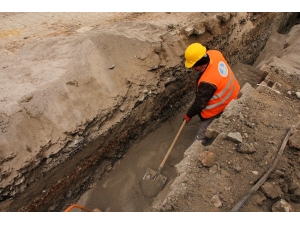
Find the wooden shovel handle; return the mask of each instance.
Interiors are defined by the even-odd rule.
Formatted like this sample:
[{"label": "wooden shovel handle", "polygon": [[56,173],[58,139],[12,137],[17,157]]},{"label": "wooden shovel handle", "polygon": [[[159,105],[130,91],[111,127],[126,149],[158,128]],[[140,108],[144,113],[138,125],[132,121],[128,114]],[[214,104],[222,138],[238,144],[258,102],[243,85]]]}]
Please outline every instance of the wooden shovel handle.
[{"label": "wooden shovel handle", "polygon": [[182,124],[175,138],[168,151],[160,165],[158,171],[162,171],[161,170],[163,167],[166,161],[174,146],[183,128],[186,123],[186,120],[184,119]]}]

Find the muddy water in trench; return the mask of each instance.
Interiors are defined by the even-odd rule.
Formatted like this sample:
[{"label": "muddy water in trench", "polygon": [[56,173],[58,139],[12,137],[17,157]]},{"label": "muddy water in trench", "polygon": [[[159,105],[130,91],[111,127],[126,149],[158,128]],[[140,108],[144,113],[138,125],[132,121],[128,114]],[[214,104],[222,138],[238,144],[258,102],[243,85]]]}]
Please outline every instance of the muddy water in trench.
[{"label": "muddy water in trench", "polygon": [[163,160],[174,139],[182,124],[182,119],[185,112],[180,113],[162,124],[159,128],[151,133],[143,140],[133,145],[122,159],[115,165],[113,169],[105,174],[102,178],[94,187],[83,194],[77,203],[91,209],[97,208],[103,211],[120,212],[130,212],[147,211],[147,207],[152,203],[158,192],[169,185],[177,175],[174,166],[182,160],[184,152],[193,142],[199,125],[199,119],[197,116],[184,126],[162,170],[161,174],[167,177],[167,181],[164,185],[151,180],[143,180],[143,177],[149,167],[156,171]]}]

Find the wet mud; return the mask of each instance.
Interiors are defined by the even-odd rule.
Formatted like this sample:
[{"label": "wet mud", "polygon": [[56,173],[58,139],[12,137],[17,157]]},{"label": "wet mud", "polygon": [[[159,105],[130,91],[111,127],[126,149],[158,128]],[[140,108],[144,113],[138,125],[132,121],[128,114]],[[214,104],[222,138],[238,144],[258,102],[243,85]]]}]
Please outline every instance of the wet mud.
[{"label": "wet mud", "polygon": [[167,177],[167,181],[164,185],[158,180],[148,180],[143,178],[148,168],[150,168],[156,171],[165,156],[175,137],[182,123],[184,110],[162,124],[159,128],[152,132],[144,139],[133,145],[119,162],[118,161],[112,170],[107,172],[92,188],[83,194],[77,203],[83,205],[91,209],[98,208],[104,211],[123,212],[146,211],[159,192],[170,185],[177,174],[174,166],[183,158],[184,151],[193,143],[199,124],[199,118],[195,117],[190,122],[185,125],[174,146],[161,172],[163,176]]}]

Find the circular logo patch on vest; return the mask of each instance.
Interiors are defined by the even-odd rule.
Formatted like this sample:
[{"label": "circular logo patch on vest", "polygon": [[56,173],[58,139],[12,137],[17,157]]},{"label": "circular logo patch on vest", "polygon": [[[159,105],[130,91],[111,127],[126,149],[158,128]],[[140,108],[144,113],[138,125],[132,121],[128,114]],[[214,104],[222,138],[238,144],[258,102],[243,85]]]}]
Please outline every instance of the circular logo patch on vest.
[{"label": "circular logo patch on vest", "polygon": [[227,77],[228,75],[228,69],[226,65],[223,61],[220,61],[218,65],[218,69],[221,76],[223,77]]}]

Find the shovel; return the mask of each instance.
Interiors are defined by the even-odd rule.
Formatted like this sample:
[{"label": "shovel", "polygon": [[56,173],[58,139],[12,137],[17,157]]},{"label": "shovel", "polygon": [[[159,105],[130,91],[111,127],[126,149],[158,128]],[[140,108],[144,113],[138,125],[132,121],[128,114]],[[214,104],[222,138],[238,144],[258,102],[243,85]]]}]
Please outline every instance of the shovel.
[{"label": "shovel", "polygon": [[154,180],[158,180],[163,183],[164,185],[167,180],[167,177],[163,176],[161,173],[161,171],[163,167],[175,144],[183,128],[186,123],[186,120],[183,120],[183,122],[174,140],[166,154],[157,171],[152,170],[154,169],[148,168],[143,178],[144,179],[148,180],[150,179]]}]

